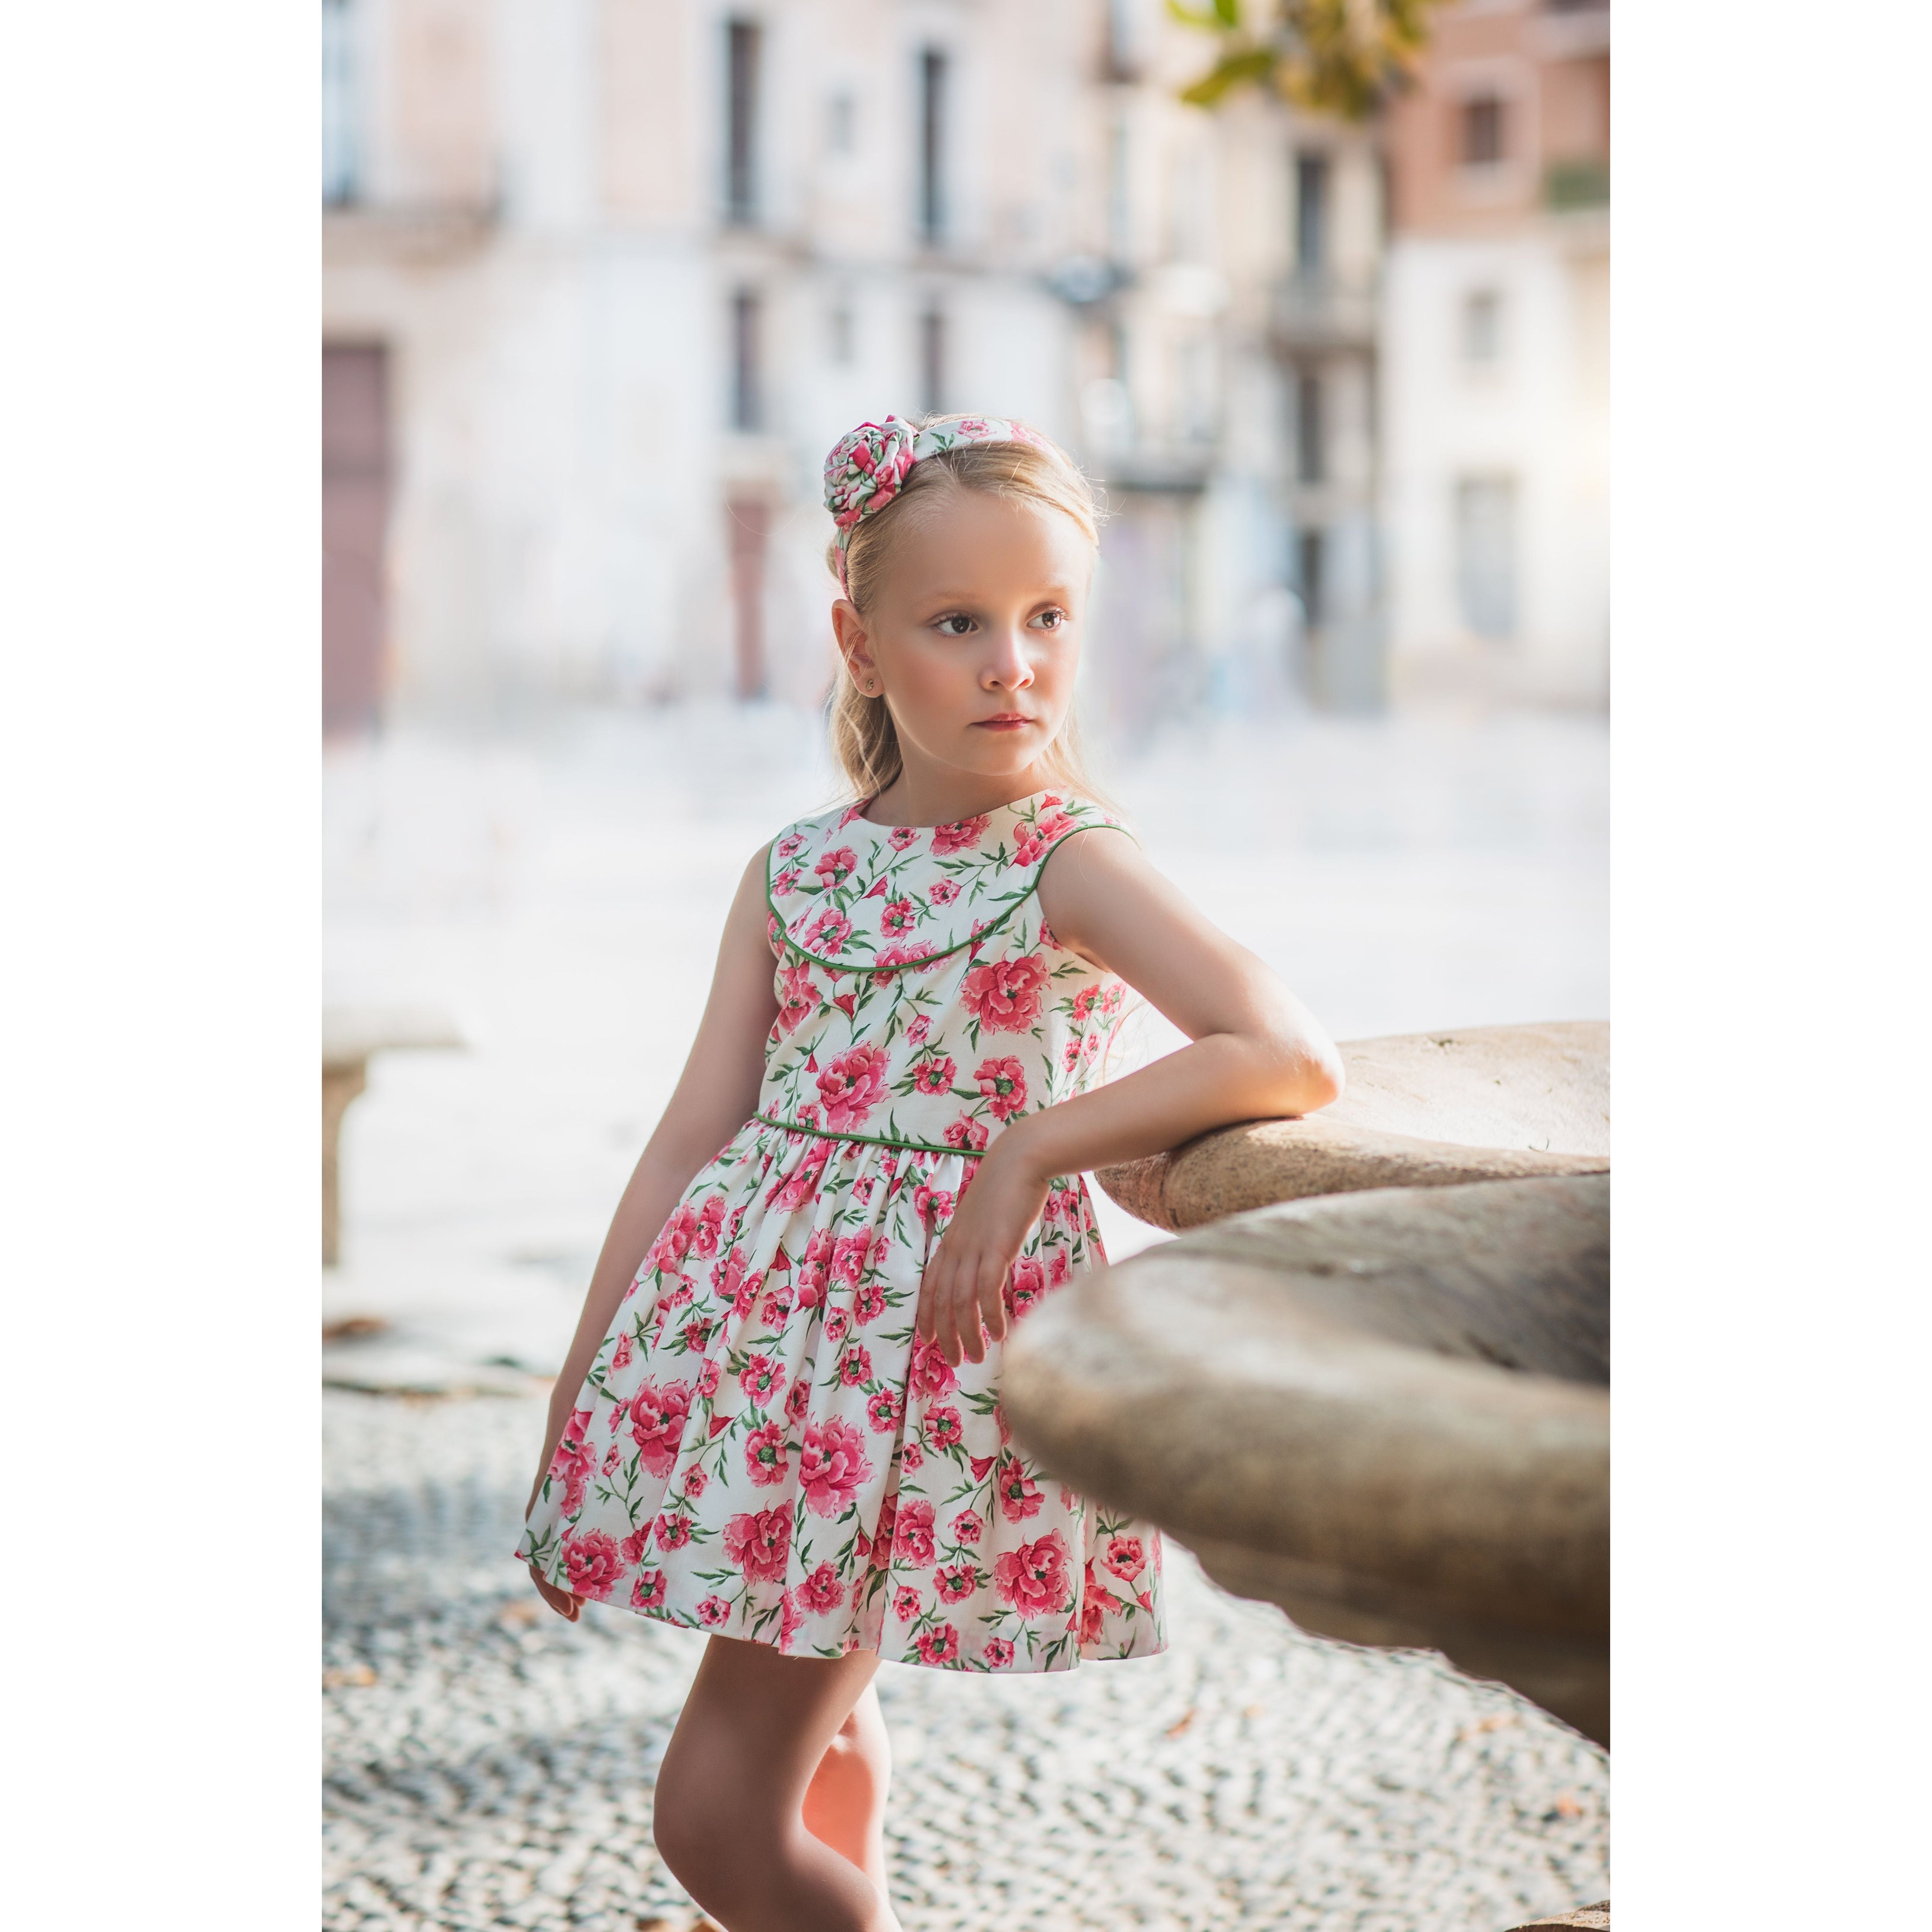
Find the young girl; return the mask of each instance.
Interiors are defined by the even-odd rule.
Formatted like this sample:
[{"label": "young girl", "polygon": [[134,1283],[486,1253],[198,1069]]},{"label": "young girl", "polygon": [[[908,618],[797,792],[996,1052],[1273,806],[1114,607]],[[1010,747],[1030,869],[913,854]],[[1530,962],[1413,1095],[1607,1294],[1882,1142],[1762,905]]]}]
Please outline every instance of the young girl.
[{"label": "young girl", "polygon": [[[857,802],[796,821],[750,861],[726,922],[710,999],[680,1082],[618,1205],[555,1396],[520,1554],[548,1604],[574,1621],[587,1597],[712,1634],[657,1780],[656,1843],[682,1884],[730,1932],[895,1932],[882,1842],[889,1750],[872,1678],[882,1660],[963,1671],[1028,1673],[1163,1649],[1159,1535],[1044,1478],[1010,1434],[998,1400],[1003,1340],[1030,1306],[1104,1259],[1081,1175],[1242,1119],[1304,1113],[1334,1099],[1342,1079],[1334,1046],[1270,970],[1208,923],[1147,863],[1115,818],[1082,795],[1070,714],[1096,550],[1095,507],[1084,478],[1058,449],[1021,424],[950,416],[916,429],[891,416],[841,440],[825,470],[842,596],[831,612],[844,674],[835,711],[836,745]],[[1193,1043],[1105,1086],[1095,1076],[1122,1011],[1124,981],[1174,1022]]]}]

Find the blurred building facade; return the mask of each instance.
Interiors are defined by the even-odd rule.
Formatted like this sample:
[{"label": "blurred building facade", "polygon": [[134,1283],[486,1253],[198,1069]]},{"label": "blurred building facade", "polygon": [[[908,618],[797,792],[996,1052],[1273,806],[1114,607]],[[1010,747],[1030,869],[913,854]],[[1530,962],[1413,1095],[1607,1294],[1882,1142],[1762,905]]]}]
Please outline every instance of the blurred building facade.
[{"label": "blurred building facade", "polygon": [[1394,192],[1383,314],[1391,688],[1396,698],[1450,690],[1596,706],[1607,695],[1608,526],[1610,14],[1606,0],[1465,0],[1434,15],[1432,45],[1418,86],[1396,103],[1388,125]]},{"label": "blurred building facade", "polygon": [[1294,679],[1319,704],[1372,704],[1382,687],[1375,381],[1384,193],[1377,134],[1295,117],[1254,90],[1210,116],[1175,98],[1211,50],[1152,0],[324,0],[325,700],[332,729],[361,729],[392,704],[437,710],[494,706],[532,690],[661,698],[703,692],[813,698],[830,671],[818,465],[838,433],[884,412],[968,408],[1027,417],[1066,443],[1106,484],[1108,503],[1090,700],[1130,732],[1188,704],[1269,701]]}]

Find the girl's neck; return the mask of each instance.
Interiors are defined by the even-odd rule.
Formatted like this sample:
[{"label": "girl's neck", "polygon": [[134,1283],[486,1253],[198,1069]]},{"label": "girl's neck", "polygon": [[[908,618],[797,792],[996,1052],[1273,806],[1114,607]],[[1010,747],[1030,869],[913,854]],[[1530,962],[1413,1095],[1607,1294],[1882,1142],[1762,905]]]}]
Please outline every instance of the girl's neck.
[{"label": "girl's neck", "polygon": [[1056,782],[1038,761],[1013,775],[981,775],[953,768],[926,765],[908,758],[898,778],[873,800],[863,815],[869,822],[890,826],[927,826],[947,824],[982,814],[1049,788]]}]

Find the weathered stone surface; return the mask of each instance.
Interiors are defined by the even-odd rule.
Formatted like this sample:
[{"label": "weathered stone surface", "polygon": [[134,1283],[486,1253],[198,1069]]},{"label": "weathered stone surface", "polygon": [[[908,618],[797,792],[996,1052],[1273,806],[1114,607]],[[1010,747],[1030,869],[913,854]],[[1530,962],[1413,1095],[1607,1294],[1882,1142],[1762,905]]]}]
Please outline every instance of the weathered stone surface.
[{"label": "weathered stone surface", "polygon": [[1565,1928],[1575,1928],[1576,1932],[1610,1932],[1610,1902],[1606,1900],[1568,1913],[1540,1916],[1509,1929],[1510,1932],[1565,1932]]},{"label": "weathered stone surface", "polygon": [[1152,1225],[1176,1231],[1276,1202],[1384,1187],[1441,1187],[1490,1180],[1605,1172],[1609,1166],[1608,1025],[1596,1022],[1446,1030],[1343,1043],[1347,1090],[1334,1106],[1306,1118],[1252,1122],[1215,1131],[1171,1152],[1099,1172],[1100,1184],[1124,1210]]},{"label": "weathered stone surface", "polygon": [[1607,1176],[1549,1177],[1352,1195],[1270,1206],[1160,1246],[1052,1297],[1020,1326],[1006,1351],[1003,1402],[1017,1434],[1051,1472],[1090,1494],[1170,1528],[1227,1587],[1279,1602],[1304,1628],[1358,1642],[1437,1648],[1474,1674],[1499,1677],[1600,1740],[1607,1733],[1608,1531]]}]

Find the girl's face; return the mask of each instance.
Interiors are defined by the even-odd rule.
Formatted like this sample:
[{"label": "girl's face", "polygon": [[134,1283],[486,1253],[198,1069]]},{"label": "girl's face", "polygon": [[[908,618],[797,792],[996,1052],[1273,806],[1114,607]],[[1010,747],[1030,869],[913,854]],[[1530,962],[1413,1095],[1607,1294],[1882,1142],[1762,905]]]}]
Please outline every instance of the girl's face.
[{"label": "girl's face", "polygon": [[947,491],[896,535],[869,610],[862,615],[844,598],[833,606],[834,626],[848,672],[862,689],[884,690],[904,754],[983,778],[1021,777],[1052,744],[1071,705],[1094,550],[1076,524],[1058,511],[962,488]]}]

